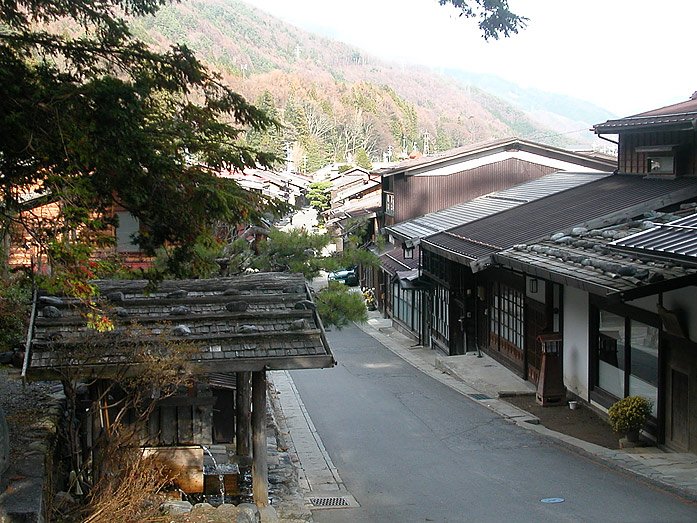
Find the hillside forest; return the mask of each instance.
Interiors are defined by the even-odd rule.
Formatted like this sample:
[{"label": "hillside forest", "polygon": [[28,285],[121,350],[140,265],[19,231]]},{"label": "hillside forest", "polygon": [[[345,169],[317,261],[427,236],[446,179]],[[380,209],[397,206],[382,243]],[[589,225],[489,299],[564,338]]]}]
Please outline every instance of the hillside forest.
[{"label": "hillside forest", "polygon": [[578,147],[571,137],[538,123],[508,102],[481,89],[428,69],[383,62],[347,45],[312,34],[282,22],[238,0],[188,0],[181,3],[165,6],[156,15],[136,19],[132,22],[134,34],[148,43],[163,49],[176,42],[187,45],[206,63],[219,72],[223,81],[278,121],[281,126],[264,132],[250,132],[245,136],[249,144],[288,159],[297,172],[312,172],[331,162],[356,162],[356,157],[367,156],[372,162],[395,160],[406,157],[415,149],[423,153],[435,153],[471,143],[512,136],[525,138],[560,147]]}]

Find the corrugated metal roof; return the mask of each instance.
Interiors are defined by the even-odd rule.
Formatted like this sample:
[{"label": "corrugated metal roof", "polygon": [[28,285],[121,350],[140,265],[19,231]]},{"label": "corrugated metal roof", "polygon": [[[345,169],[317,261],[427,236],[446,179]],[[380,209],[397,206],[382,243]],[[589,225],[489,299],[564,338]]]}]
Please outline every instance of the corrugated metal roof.
[{"label": "corrugated metal roof", "polygon": [[595,227],[613,220],[620,214],[629,218],[649,210],[657,209],[692,198],[697,197],[697,180],[693,178],[661,179],[646,178],[635,175],[624,175],[618,174],[520,205],[511,209],[423,239],[421,243],[423,249],[434,251],[461,261],[473,261],[519,244],[538,240],[558,231],[586,224]]},{"label": "corrugated metal roof", "polygon": [[610,176],[610,173],[581,173],[557,172],[510,188],[485,195],[464,203],[391,226],[385,229],[390,233],[402,240],[407,239],[417,241],[425,237],[510,209],[519,205]]},{"label": "corrugated metal roof", "polygon": [[611,244],[620,248],[635,251],[646,251],[651,253],[685,257],[697,261],[697,213],[665,224],[658,224],[653,228],[616,241]]}]

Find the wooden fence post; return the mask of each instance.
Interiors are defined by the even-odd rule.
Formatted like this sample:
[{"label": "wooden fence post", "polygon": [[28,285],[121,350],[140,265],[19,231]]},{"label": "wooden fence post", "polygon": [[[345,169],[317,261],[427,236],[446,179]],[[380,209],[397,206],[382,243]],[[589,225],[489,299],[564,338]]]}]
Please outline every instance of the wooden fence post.
[{"label": "wooden fence post", "polygon": [[252,430],[253,448],[252,485],[254,502],[259,506],[267,506],[269,502],[268,497],[268,475],[267,452],[266,423],[266,395],[267,387],[266,370],[252,372]]},{"label": "wooden fence post", "polygon": [[250,440],[251,416],[251,372],[248,371],[236,372],[237,393],[236,398],[236,452],[238,456],[248,457],[251,455]]}]

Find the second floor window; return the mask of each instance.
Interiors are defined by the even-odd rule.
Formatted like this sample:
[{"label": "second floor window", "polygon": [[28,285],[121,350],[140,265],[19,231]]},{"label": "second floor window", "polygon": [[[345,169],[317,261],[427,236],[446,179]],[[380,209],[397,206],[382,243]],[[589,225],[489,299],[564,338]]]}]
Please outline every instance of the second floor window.
[{"label": "second floor window", "polygon": [[673,174],[674,170],[674,160],[673,156],[653,156],[648,158],[647,163],[648,161],[647,169],[649,173],[662,174]]},{"label": "second floor window", "polygon": [[392,193],[385,193],[385,213],[389,215],[394,216],[394,194]]}]

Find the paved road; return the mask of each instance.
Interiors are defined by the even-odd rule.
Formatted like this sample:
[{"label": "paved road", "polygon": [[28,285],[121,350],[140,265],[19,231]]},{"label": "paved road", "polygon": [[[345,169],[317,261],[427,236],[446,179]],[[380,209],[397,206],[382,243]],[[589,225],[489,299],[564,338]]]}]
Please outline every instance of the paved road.
[{"label": "paved road", "polygon": [[[697,522],[697,506],[647,485],[626,474],[615,471],[559,446],[554,442],[508,423],[488,410],[419,372],[359,329],[354,326],[327,334],[340,365],[331,370],[304,370],[291,373],[295,384],[334,464],[347,488],[361,506],[356,508],[313,511],[316,522],[613,522]],[[562,503],[551,504],[540,502],[547,498],[564,498]]]}]

